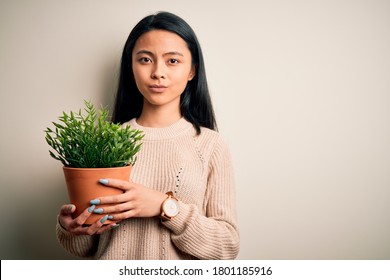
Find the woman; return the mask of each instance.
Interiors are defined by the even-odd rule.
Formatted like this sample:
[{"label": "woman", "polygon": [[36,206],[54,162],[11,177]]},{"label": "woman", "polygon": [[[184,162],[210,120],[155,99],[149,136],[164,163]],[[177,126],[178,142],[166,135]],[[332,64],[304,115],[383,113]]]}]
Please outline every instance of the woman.
[{"label": "woman", "polygon": [[[112,178],[101,178],[100,184],[125,190],[123,194],[109,197],[100,197],[91,201],[91,206],[77,217],[72,217],[75,205],[62,205],[57,224],[57,236],[59,241],[67,251],[79,257],[99,259],[233,259],[237,256],[239,248],[239,238],[236,219],[235,200],[232,166],[227,146],[216,131],[216,123],[207,84],[202,53],[196,37],[190,26],[183,20],[175,15],[164,12],[143,18],[134,28],[130,34],[123,51],[119,84],[113,122],[129,124],[133,128],[144,131],[143,145],[136,164],[133,168],[131,181],[123,181]],[[106,214],[104,218],[87,227],[82,225],[92,212]],[[102,226],[106,219],[112,219],[120,223]],[[99,204],[114,203],[114,206],[99,208]]]}]

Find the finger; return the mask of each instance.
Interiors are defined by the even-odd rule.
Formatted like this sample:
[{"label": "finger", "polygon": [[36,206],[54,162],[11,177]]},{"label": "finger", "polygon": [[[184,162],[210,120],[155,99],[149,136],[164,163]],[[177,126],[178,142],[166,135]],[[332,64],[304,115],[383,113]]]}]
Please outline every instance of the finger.
[{"label": "finger", "polygon": [[94,205],[107,204],[116,204],[121,203],[132,200],[135,194],[135,193],[131,191],[124,192],[126,193],[116,195],[99,197],[94,199],[89,202]]},{"label": "finger", "polygon": [[91,215],[93,211],[96,206],[94,205],[91,206],[83,211],[79,216],[74,219],[73,220],[70,224],[69,226],[72,228],[76,228],[82,226],[90,216]]},{"label": "finger", "polygon": [[[104,217],[98,220],[90,226],[87,228],[86,229],[85,227],[86,233],[90,235],[97,234],[99,230],[101,230],[104,224],[108,218],[110,216],[106,215]],[[105,225],[104,227],[106,227]]]},{"label": "finger", "polygon": [[99,182],[100,183],[103,185],[116,188],[121,189],[125,191],[129,189],[130,189],[131,185],[130,181],[121,180],[117,179],[109,178],[105,178],[107,179],[100,179]]},{"label": "finger", "polygon": [[72,204],[65,204],[67,205],[62,205],[60,211],[60,215],[70,215],[75,211],[76,207]]},{"label": "finger", "polygon": [[131,210],[124,212],[116,214],[112,214],[112,220],[113,220],[117,221],[126,219],[131,218],[138,217],[140,213],[140,210],[138,209],[131,209]]},{"label": "finger", "polygon": [[104,225],[104,223],[107,219],[108,215],[107,215],[101,219],[98,220],[92,224],[87,226],[86,225],[80,226],[77,227],[71,230],[71,232],[77,235],[91,235],[100,234],[100,233],[105,231],[106,230],[105,228],[109,225]]},{"label": "finger", "polygon": [[68,205],[62,205],[60,211],[60,213],[58,217],[58,221],[62,228],[66,229],[67,231],[69,228],[69,226],[73,219],[72,214],[76,209],[76,207],[75,206],[71,204],[66,204]]},{"label": "finger", "polygon": [[116,204],[115,204],[111,206],[107,206],[100,208],[96,209],[96,212],[94,213],[102,213],[111,214],[120,213],[131,210],[135,208],[137,208],[138,203],[137,203],[133,201],[127,201],[127,202]]},{"label": "finger", "polygon": [[97,234],[101,234],[106,231],[115,229],[116,228],[120,226],[120,224],[116,223],[112,223],[114,224],[106,225],[104,226],[99,229],[96,233]]}]

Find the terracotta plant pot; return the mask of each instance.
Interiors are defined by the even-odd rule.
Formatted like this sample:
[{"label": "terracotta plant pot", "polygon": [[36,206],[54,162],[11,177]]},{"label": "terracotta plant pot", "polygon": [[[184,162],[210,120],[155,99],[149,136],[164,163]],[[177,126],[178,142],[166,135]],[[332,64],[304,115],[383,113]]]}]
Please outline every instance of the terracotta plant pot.
[{"label": "terracotta plant pot", "polygon": [[[99,183],[99,179],[112,178],[124,180],[129,180],[132,166],[124,166],[126,167],[108,168],[77,168],[63,167],[63,169],[67,186],[70,202],[76,206],[76,210],[73,217],[79,216],[86,208],[90,207],[90,200],[94,199],[98,197],[114,195],[123,193],[123,191],[119,189],[106,186]],[[89,225],[105,216],[107,214],[95,214],[93,213],[84,224]],[[114,221],[107,220],[105,224],[113,223]],[[103,205],[98,205],[96,208],[107,206],[108,204]]]}]

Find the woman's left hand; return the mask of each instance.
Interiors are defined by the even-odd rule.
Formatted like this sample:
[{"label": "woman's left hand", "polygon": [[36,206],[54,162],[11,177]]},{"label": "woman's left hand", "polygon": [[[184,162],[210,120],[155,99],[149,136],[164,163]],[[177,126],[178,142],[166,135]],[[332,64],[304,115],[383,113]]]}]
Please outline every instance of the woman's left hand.
[{"label": "woman's left hand", "polygon": [[[111,196],[99,197],[91,201],[91,204],[96,204],[95,213],[99,213],[109,214],[113,220],[118,221],[134,217],[151,217],[158,216],[161,211],[161,205],[167,197],[167,195],[163,193],[150,189],[142,185],[133,182],[109,178],[100,180],[100,183],[108,187],[113,187],[124,190],[123,194]],[[99,204],[115,204],[111,206],[106,206],[99,208]]]}]

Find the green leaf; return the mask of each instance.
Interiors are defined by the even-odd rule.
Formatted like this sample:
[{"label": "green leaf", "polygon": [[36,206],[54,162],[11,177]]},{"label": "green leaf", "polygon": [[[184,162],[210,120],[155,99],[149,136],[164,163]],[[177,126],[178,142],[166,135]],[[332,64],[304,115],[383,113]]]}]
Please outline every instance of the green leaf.
[{"label": "green leaf", "polygon": [[98,113],[91,102],[84,100],[85,105],[84,110],[80,109],[76,112],[64,113],[57,118],[63,123],[61,124],[53,122],[54,130],[48,127],[45,131],[45,138],[46,142],[55,152],[50,151],[50,156],[68,166],[85,168],[98,167],[115,167],[124,166],[135,163],[137,159],[136,155],[140,151],[143,137],[143,131],[135,130],[127,125],[122,127],[120,124],[111,123],[108,119],[109,114],[108,109],[101,107]]}]

